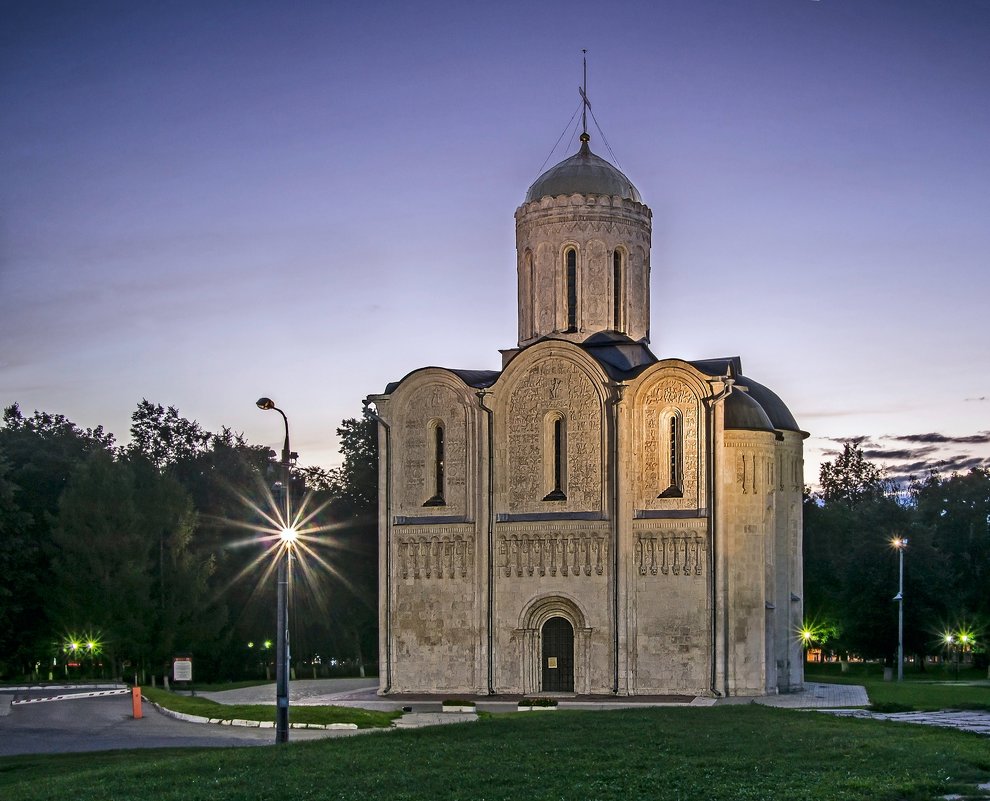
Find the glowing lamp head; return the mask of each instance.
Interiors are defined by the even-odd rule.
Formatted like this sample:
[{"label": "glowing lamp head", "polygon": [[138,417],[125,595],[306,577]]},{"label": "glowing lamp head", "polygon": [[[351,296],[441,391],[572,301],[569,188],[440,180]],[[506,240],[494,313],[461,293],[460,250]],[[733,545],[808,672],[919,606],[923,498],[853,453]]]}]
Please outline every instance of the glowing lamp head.
[{"label": "glowing lamp head", "polygon": [[908,543],[908,539],[900,537],[895,537],[891,539],[891,546],[897,549],[902,549],[906,547]]},{"label": "glowing lamp head", "polygon": [[295,542],[298,537],[298,533],[295,528],[290,526],[282,529],[279,534],[280,541],[286,544],[291,544]]}]

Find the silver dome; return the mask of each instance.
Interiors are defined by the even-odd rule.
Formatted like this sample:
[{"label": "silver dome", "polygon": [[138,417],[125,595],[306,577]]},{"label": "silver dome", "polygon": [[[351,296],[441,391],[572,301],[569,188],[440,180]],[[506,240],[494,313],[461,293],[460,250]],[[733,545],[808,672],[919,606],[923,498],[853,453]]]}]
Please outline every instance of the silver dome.
[{"label": "silver dome", "polygon": [[616,196],[642,203],[641,196],[636,188],[626,176],[612,164],[591,152],[586,135],[582,135],[582,142],[578,153],[568,158],[546,171],[530,186],[525,198],[526,203],[538,200],[542,197],[575,194]]}]

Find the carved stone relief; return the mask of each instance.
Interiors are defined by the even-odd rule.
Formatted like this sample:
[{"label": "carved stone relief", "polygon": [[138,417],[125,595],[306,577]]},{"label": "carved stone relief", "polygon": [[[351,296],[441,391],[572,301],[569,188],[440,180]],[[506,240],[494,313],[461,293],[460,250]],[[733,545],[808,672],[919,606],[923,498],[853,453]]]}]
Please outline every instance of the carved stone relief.
[{"label": "carved stone relief", "polygon": [[448,385],[438,382],[424,387],[419,394],[407,407],[401,420],[400,441],[402,446],[399,455],[402,473],[400,511],[404,514],[422,514],[424,503],[435,494],[434,475],[429,475],[433,457],[430,449],[435,447],[431,435],[431,421],[439,421],[444,430],[444,498],[446,502],[442,513],[466,513],[467,455],[467,415],[463,396]]},{"label": "carved stone relief", "polygon": [[602,402],[589,376],[578,366],[564,359],[548,357],[533,366],[514,388],[507,408],[508,470],[509,507],[511,511],[551,511],[542,500],[552,487],[547,487],[544,460],[554,455],[545,453],[544,427],[551,412],[557,412],[565,419],[566,441],[566,508],[593,511],[601,509],[602,479]]},{"label": "carved stone relief", "polygon": [[584,309],[583,324],[585,328],[599,330],[610,328],[608,312],[609,284],[609,276],[607,272],[607,250],[603,241],[595,239],[588,242],[585,250],[586,266],[586,282],[583,295],[583,303]]},{"label": "carved stone relief", "polygon": [[645,508],[655,508],[657,496],[673,484],[669,474],[670,432],[665,422],[673,412],[680,413],[682,428],[682,498],[664,500],[665,505],[675,508],[693,508],[699,503],[698,486],[700,468],[699,423],[701,408],[700,401],[690,387],[675,378],[666,378],[655,383],[646,393],[641,407],[642,435],[641,505]]}]

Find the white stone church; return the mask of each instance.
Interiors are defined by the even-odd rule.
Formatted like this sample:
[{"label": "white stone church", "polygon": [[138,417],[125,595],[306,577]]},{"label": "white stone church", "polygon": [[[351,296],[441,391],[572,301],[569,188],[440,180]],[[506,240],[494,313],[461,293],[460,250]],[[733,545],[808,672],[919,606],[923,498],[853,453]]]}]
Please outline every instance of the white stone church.
[{"label": "white stone church", "polygon": [[744,375],[738,356],[691,362],[657,357],[649,350],[651,212],[625,174],[592,152],[585,132],[578,152],[540,175],[515,213],[518,285],[518,345],[504,352],[500,372],[424,367],[371,397],[380,419],[380,693],[659,695],[729,696],[770,694],[799,689],[804,676],[798,632],[802,619],[802,431],[776,394]]}]

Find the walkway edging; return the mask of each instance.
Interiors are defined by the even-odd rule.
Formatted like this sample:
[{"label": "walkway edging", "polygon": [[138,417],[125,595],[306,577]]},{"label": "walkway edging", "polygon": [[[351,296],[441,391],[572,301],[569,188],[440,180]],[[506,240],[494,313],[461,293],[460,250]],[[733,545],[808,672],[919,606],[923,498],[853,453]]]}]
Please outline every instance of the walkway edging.
[{"label": "walkway edging", "polygon": [[[163,706],[142,696],[145,701],[150,704],[163,714],[171,718],[193,723],[255,728],[274,728],[274,721],[255,721],[240,719],[231,719],[211,718],[174,711]],[[290,723],[290,729],[310,729],[336,731],[355,730],[359,728],[357,724],[349,723],[316,724],[308,723]]]}]

